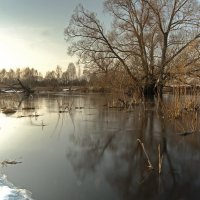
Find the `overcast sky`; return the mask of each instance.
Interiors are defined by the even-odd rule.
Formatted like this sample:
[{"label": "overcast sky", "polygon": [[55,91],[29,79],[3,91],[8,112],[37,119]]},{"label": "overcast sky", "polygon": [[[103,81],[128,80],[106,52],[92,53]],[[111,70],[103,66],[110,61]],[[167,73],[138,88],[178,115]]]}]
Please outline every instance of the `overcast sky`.
[{"label": "overcast sky", "polygon": [[9,68],[24,67],[28,66],[33,67],[44,73],[49,70],[55,69],[56,65],[62,66],[64,71],[67,67],[69,62],[75,62],[75,58],[67,57],[67,45],[64,39],[64,29],[68,24],[74,9],[79,3],[83,4],[88,9],[94,11],[101,15],[102,11],[102,4],[103,0],[0,0],[0,69],[4,68],[9,69]]}]

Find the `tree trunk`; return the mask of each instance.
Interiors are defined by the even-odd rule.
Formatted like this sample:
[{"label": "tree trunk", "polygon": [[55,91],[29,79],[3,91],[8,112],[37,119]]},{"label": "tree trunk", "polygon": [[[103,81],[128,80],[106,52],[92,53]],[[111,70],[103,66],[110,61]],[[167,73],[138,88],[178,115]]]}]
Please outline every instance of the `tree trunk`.
[{"label": "tree trunk", "polygon": [[147,98],[153,99],[156,93],[155,88],[155,84],[153,83],[149,84],[148,84],[144,86],[143,93],[144,97]]},{"label": "tree trunk", "polygon": [[33,93],[35,92],[30,88],[29,87],[24,85],[19,79],[17,79],[20,85],[24,91],[24,92],[26,95],[27,96],[28,96]]},{"label": "tree trunk", "polygon": [[152,82],[146,84],[143,89],[143,94],[145,98],[150,99],[154,99],[154,97],[161,97],[162,99],[163,91],[163,85],[159,84],[156,83],[156,81],[152,81]]}]

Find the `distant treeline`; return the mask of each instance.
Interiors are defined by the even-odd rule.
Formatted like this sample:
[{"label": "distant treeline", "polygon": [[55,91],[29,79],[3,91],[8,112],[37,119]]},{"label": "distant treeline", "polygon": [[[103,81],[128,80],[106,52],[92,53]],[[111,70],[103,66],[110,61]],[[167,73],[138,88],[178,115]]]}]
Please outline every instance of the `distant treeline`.
[{"label": "distant treeline", "polygon": [[31,87],[43,86],[44,87],[51,87],[55,88],[60,86],[81,85],[85,85],[87,82],[86,78],[87,79],[84,75],[80,75],[80,72],[77,73],[76,66],[72,63],[71,62],[68,66],[67,70],[63,71],[61,67],[60,66],[56,66],[55,70],[49,71],[43,76],[42,73],[37,70],[36,69],[27,67],[22,69],[23,68],[17,68],[16,70],[10,69],[11,70],[1,69],[0,72],[0,81],[1,85],[8,86],[13,86],[18,85],[18,83],[17,79],[21,80],[25,84]]}]

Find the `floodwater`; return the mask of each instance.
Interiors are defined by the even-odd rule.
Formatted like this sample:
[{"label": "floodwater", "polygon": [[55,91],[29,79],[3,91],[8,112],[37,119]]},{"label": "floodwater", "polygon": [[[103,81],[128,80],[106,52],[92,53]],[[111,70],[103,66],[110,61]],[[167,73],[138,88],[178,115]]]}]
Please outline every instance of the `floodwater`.
[{"label": "floodwater", "polygon": [[[12,106],[19,107],[16,113],[8,115],[0,112],[0,161],[14,161],[22,163],[2,165],[0,179],[0,199],[25,199],[46,200],[123,200],[134,199],[138,200],[169,199],[179,200],[200,199],[200,134],[196,133],[183,136],[179,135],[171,124],[164,116],[160,117],[155,109],[155,105],[151,102],[146,105],[138,105],[128,110],[122,110],[115,108],[109,108],[105,106],[108,100],[107,96],[93,94],[89,95],[73,95],[65,96],[60,94],[48,96],[36,96],[20,102],[11,95],[5,98],[1,97],[1,106]],[[159,173],[159,158],[161,162],[161,173]],[[148,159],[153,168],[149,167]],[[141,143],[145,144],[142,150]],[[159,157],[159,148],[161,153]]]}]

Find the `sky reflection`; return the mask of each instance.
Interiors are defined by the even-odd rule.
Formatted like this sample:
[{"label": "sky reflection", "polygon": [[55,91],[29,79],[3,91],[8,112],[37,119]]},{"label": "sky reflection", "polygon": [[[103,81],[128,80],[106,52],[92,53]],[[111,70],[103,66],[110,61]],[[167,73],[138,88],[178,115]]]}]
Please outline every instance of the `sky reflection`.
[{"label": "sky reflection", "polygon": [[[8,116],[0,113],[0,159],[18,160],[23,163],[14,166],[2,167],[3,173],[7,174],[14,184],[21,188],[25,188],[31,191],[34,199],[81,199],[79,200],[97,199],[101,200],[114,199],[124,200],[131,199],[176,199],[182,198],[187,199],[198,199],[200,194],[198,189],[200,185],[200,174],[198,168],[200,164],[200,157],[199,153],[200,145],[200,138],[198,134],[183,137],[177,134],[172,124],[154,112],[153,104],[146,105],[148,109],[138,106],[134,107],[132,111],[109,109],[103,106],[107,103],[104,97],[95,95],[41,97],[35,98],[22,102],[21,106],[15,114]],[[143,151],[137,141],[138,138],[142,141],[155,170],[151,171],[147,168],[147,160]],[[163,158],[162,173],[158,175],[158,145],[160,145]],[[73,108],[71,112],[67,112],[59,113],[60,105],[64,105],[73,101]],[[28,105],[35,107],[35,110],[21,110]],[[29,117],[36,112],[40,115],[37,117]],[[18,116],[23,114],[25,116],[20,118]],[[42,127],[42,122],[47,125]]]}]

